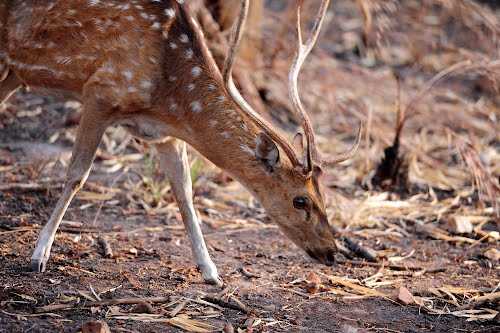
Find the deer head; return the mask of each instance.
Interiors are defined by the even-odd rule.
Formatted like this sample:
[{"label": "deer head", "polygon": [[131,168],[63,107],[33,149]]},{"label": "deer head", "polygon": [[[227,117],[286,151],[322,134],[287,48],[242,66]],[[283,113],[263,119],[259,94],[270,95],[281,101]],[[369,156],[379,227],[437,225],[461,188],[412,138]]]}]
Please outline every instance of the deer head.
[{"label": "deer head", "polygon": [[357,150],[361,139],[361,126],[358,132],[355,145],[341,156],[328,160],[321,157],[316,145],[315,135],[311,121],[301,102],[298,87],[298,78],[302,66],[317,41],[330,1],[323,0],[317,15],[310,35],[305,42],[301,25],[301,10],[303,1],[299,0],[297,7],[297,29],[298,47],[289,74],[288,87],[293,109],[300,121],[304,133],[305,141],[303,156],[299,155],[292,145],[258,114],[252,108],[242,97],[235,86],[232,77],[232,69],[242,36],[250,0],[243,0],[230,49],[224,68],[223,75],[226,86],[233,99],[261,131],[256,140],[256,157],[265,165],[273,181],[267,183],[274,188],[263,187],[254,190],[269,214],[277,223],[285,234],[312,257],[326,264],[331,264],[336,250],[334,241],[337,235],[336,228],[328,221],[324,199],[324,193],[321,187],[321,176],[325,167],[331,166],[351,158]]}]

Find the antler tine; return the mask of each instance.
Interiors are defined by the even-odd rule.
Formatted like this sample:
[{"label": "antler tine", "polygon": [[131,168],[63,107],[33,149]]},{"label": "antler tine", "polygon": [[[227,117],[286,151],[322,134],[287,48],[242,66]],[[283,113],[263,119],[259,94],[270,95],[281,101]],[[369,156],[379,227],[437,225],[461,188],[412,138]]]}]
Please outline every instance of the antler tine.
[{"label": "antler tine", "polygon": [[352,147],[345,152],[329,160],[322,160],[321,165],[325,167],[329,167],[348,160],[354,157],[358,150],[359,149],[362,138],[363,130],[363,123],[361,122],[359,126],[356,138],[356,140]]},{"label": "antler tine", "polygon": [[242,3],[233,38],[230,45],[229,53],[225,61],[223,73],[224,82],[229,93],[234,100],[248,116],[276,142],[283,150],[294,166],[300,166],[301,163],[291,145],[279,133],[272,129],[272,126],[251,107],[242,96],[235,85],[232,76],[232,71],[236,55],[240,46],[249,9],[249,0],[242,0]]},{"label": "antler tine", "polygon": [[317,41],[328,7],[330,0],[323,0],[321,6],[317,15],[310,35],[305,44],[303,40],[301,20],[301,8],[304,0],[298,0],[297,11],[297,28],[298,48],[289,73],[289,94],[293,104],[294,110],[301,120],[301,124],[304,130],[307,142],[304,166],[304,171],[309,174],[312,170],[313,159],[317,159],[318,157],[315,141],[314,131],[310,119],[301,102],[298,87],[298,77],[304,62],[310,53]]}]

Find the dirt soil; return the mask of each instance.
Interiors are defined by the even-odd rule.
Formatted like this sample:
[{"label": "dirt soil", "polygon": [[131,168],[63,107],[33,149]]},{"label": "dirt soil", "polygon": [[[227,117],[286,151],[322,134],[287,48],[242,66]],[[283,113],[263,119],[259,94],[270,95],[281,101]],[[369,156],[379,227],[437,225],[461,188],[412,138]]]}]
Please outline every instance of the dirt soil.
[{"label": "dirt soil", "polygon": [[[135,173],[103,172],[105,159],[98,159],[95,169],[83,192],[71,205],[54,245],[47,272],[41,274],[30,272],[28,265],[39,228],[46,222],[59,194],[63,176],[61,161],[67,160],[69,145],[49,145],[45,141],[60,129],[71,132],[75,130],[44,126],[57,114],[61,127],[72,113],[70,109],[56,103],[50,109],[28,119],[14,118],[1,132],[6,147],[2,159],[17,163],[12,168],[4,167],[0,183],[12,188],[0,190],[0,302],[0,332],[77,332],[84,322],[94,319],[105,319],[115,332],[155,332],[180,330],[162,323],[114,319],[113,311],[127,314],[133,305],[87,307],[85,303],[94,298],[92,289],[103,299],[135,297],[169,296],[171,300],[199,298],[202,293],[219,293],[221,289],[204,285],[190,258],[190,248],[172,198],[167,194],[168,207],[148,215],[147,209],[132,206],[123,187],[124,183],[137,181]],[[498,282],[498,269],[479,259],[489,244],[465,245],[430,239],[426,235],[415,232],[404,238],[384,235],[365,240],[365,244],[377,250],[392,249],[404,255],[412,252],[411,258],[403,261],[405,266],[420,268],[393,272],[388,285],[376,289],[388,296],[381,297],[353,294],[346,298],[329,291],[328,276],[346,277],[361,281],[379,272],[387,272],[382,263],[376,267],[346,263],[328,267],[315,263],[283,236],[275,226],[267,221],[262,211],[238,185],[230,181],[220,181],[221,175],[215,172],[198,181],[202,186],[197,188],[197,206],[206,222],[203,227],[210,250],[227,288],[244,304],[249,313],[191,302],[182,311],[222,328],[226,322],[245,329],[253,318],[256,331],[280,332],[297,331],[320,332],[407,332],[497,332],[499,325],[492,321],[469,322],[453,316],[428,314],[415,304],[406,306],[396,301],[399,286],[403,286],[417,294],[424,294],[433,287],[453,286],[468,289],[493,290]],[[37,308],[50,304],[62,304],[79,302],[74,309],[38,314]],[[114,254],[114,259],[105,258],[97,241],[99,236],[108,239]],[[312,294],[305,280],[313,272],[320,278],[322,285]],[[169,313],[178,303],[166,302],[152,305],[154,313]],[[29,95],[19,95],[20,100],[33,101],[36,97]],[[47,173],[47,163],[59,160]]]},{"label": "dirt soil", "polygon": [[[378,252],[380,260],[377,264],[339,255],[337,264],[329,267],[313,261],[282,235],[276,226],[269,221],[260,205],[237,183],[192,151],[192,173],[195,180],[195,203],[203,222],[203,228],[210,252],[225,284],[222,288],[205,285],[192,262],[190,248],[172,195],[157,166],[154,153],[118,128],[108,130],[88,182],[70,206],[56,238],[46,273],[31,273],[28,263],[40,228],[45,224],[60,194],[78,119],[79,105],[20,91],[0,111],[0,332],[79,332],[87,321],[104,320],[114,332],[234,332],[500,332],[499,299],[474,304],[480,296],[497,294],[500,284],[498,254],[498,220],[493,204],[481,200],[466,166],[447,148],[449,136],[435,129],[441,123],[458,133],[469,132],[494,178],[499,178],[500,150],[498,129],[499,99],[475,84],[482,79],[452,80],[440,86],[438,96],[426,101],[405,132],[415,142],[402,144],[408,154],[411,189],[404,193],[371,187],[364,182],[393,136],[395,85],[383,62],[364,69],[358,50],[350,52],[352,34],[344,31],[343,39],[331,33],[309,65],[305,77],[324,78],[325,87],[335,86],[335,95],[322,95],[313,82],[304,89],[305,104],[315,110],[313,119],[319,125],[320,142],[325,148],[350,146],[357,118],[368,119],[357,107],[345,107],[362,94],[373,108],[372,140],[351,163],[337,168],[325,180],[330,196],[330,214],[341,214],[346,222],[342,227],[354,238]],[[398,64],[403,78],[403,90],[414,92],[429,76],[425,65],[415,72],[408,64]],[[350,22],[359,35],[363,25],[355,22],[347,1],[340,1],[338,22]],[[323,112],[332,105],[315,105],[318,96],[335,101],[336,122]],[[468,220],[475,229],[458,235],[451,226],[456,219]],[[102,240],[112,248],[112,259],[104,255]],[[111,304],[106,301],[130,299],[132,304]]]}]

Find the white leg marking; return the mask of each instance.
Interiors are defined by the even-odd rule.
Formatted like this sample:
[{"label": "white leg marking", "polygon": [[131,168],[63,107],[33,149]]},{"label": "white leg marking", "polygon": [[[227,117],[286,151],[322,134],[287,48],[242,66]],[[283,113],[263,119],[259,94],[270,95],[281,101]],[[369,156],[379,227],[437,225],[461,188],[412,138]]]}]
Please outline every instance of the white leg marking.
[{"label": "white leg marking", "polygon": [[179,207],[187,233],[191,241],[192,250],[196,263],[201,271],[203,277],[206,282],[211,284],[222,285],[222,281],[219,276],[215,265],[211,259],[206,246],[202,233],[199,220],[194,207],[193,202],[192,184],[186,148],[186,144],[176,139],[157,145],[160,156],[160,162],[162,167],[166,172]]}]

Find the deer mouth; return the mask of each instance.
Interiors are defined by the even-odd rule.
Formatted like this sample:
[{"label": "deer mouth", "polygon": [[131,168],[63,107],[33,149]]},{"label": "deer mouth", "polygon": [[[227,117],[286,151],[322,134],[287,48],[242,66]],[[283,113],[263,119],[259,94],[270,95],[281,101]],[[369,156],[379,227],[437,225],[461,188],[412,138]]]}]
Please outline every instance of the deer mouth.
[{"label": "deer mouth", "polygon": [[335,253],[336,253],[335,249],[306,249],[306,253],[312,258],[317,261],[318,261],[323,264],[329,266],[331,266],[335,264]]}]

